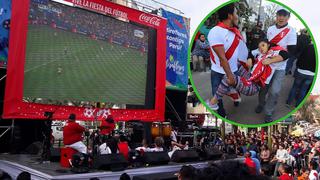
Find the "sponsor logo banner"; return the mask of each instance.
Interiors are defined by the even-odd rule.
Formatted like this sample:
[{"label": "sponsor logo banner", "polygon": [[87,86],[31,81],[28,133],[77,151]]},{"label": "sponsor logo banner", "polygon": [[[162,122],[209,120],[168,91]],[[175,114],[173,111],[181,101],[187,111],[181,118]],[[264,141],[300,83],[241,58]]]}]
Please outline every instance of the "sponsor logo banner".
[{"label": "sponsor logo banner", "polygon": [[189,40],[189,34],[188,21],[190,20],[181,16],[167,11],[162,9],[162,16],[167,19],[168,23],[167,24],[167,40],[166,69],[166,73],[167,87],[175,87],[181,89],[187,89],[188,80],[187,65],[188,54]]}]

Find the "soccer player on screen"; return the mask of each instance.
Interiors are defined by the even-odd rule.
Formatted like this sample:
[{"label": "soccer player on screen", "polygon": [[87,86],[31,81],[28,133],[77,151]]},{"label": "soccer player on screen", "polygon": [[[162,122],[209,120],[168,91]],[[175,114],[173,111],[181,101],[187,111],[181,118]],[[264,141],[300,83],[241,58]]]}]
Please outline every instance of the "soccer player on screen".
[{"label": "soccer player on screen", "polygon": [[64,55],[66,56],[68,53],[68,48],[66,46],[64,49]]},{"label": "soccer player on screen", "polygon": [[63,69],[62,68],[60,64],[59,63],[57,70],[57,72],[59,75],[62,74]]}]

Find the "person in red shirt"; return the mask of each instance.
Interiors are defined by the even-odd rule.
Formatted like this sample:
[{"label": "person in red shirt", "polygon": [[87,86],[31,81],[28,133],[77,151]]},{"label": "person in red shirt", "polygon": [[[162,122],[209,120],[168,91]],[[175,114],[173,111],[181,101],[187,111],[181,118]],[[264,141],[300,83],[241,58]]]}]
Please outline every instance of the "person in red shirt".
[{"label": "person in red shirt", "polygon": [[126,159],[128,160],[129,151],[129,147],[125,137],[124,135],[120,135],[120,139],[119,137],[120,142],[118,143],[118,147],[119,153],[123,154]]},{"label": "person in red shirt", "polygon": [[256,175],[256,166],[253,160],[252,160],[250,151],[247,151],[245,154],[245,160],[244,162],[249,169],[250,174],[252,175]]},{"label": "person in red shirt", "polygon": [[106,120],[102,120],[100,127],[100,134],[104,136],[109,135],[111,134],[115,127],[115,123],[113,118],[112,115],[109,115]]},{"label": "person in red shirt", "polygon": [[293,178],[290,174],[289,176],[290,168],[287,164],[282,164],[281,166],[280,164],[278,171],[279,171],[281,175],[280,174],[279,180],[293,180]]},{"label": "person in red shirt", "polygon": [[86,129],[74,121],[76,120],[76,114],[70,114],[69,119],[67,123],[64,127],[63,130],[63,142],[65,146],[66,147],[70,147],[76,150],[81,153],[86,154],[87,154],[87,149],[86,145],[82,142],[83,138],[83,136],[82,136],[85,130]]}]

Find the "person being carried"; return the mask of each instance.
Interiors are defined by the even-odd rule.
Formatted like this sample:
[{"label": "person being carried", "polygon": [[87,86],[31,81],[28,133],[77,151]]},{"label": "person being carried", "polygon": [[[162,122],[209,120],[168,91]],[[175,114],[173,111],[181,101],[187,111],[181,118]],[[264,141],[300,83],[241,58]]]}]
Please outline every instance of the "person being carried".
[{"label": "person being carried", "polygon": [[235,83],[233,86],[230,86],[229,79],[225,76],[219,86],[216,92],[209,102],[209,99],[207,103],[213,110],[219,110],[218,101],[222,99],[224,95],[228,95],[233,88],[237,90],[241,94],[248,96],[252,96],[258,93],[261,88],[269,84],[275,70],[273,63],[280,62],[288,58],[288,54],[285,49],[284,49],[279,46],[274,46],[266,40],[262,40],[259,44],[259,50],[261,54],[257,56],[255,63],[250,73],[249,67],[243,63],[239,66],[238,75],[234,75]]},{"label": "person being carried", "polygon": [[82,136],[86,129],[74,121],[76,120],[76,114],[70,114],[69,117],[69,119],[66,125],[64,126],[63,131],[63,142],[65,146],[65,147],[69,147],[74,149],[81,153],[86,154],[87,154],[87,149],[86,145],[82,142],[83,138],[83,136]]}]

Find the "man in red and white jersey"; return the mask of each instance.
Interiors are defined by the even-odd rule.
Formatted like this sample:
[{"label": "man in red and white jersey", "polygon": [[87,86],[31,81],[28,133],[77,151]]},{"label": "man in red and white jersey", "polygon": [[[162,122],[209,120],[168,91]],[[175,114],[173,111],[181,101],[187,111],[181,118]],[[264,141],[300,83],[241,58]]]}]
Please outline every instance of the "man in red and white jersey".
[{"label": "man in red and white jersey", "polygon": [[[272,116],[276,107],[278,98],[282,87],[282,83],[284,79],[285,75],[285,71],[287,62],[287,58],[286,60],[275,63],[269,65],[276,70],[273,76],[270,84],[264,88],[260,90],[259,97],[259,103],[255,110],[257,113],[261,113],[264,108],[265,112],[265,122],[267,123],[273,120]],[[295,56],[295,48],[297,41],[297,36],[296,32],[293,28],[288,25],[288,23],[290,16],[290,12],[284,9],[277,10],[276,24],[268,28],[267,35],[269,42],[280,46],[288,51],[291,56]],[[266,98],[267,93],[268,93],[268,97]]]},{"label": "man in red and white jersey", "polygon": [[[233,3],[218,9],[218,14],[220,22],[214,27],[210,31],[208,35],[208,39],[210,46],[211,72],[211,77],[212,95],[214,95],[224,76],[226,74],[228,84],[231,86],[235,85],[234,73],[236,73],[238,69],[238,60],[240,55],[240,51],[247,51],[247,48],[244,42],[243,42],[241,34],[237,27],[239,19],[237,13],[234,3]],[[223,107],[222,100],[219,100],[218,106],[219,104],[218,114],[224,117],[227,115]],[[240,58],[245,60],[246,58]],[[245,53],[246,55],[249,53]],[[209,104],[210,102],[206,102]]]},{"label": "man in red and white jersey", "polygon": [[311,160],[309,164],[310,171],[309,176],[309,180],[319,180],[319,174],[317,170],[318,166],[317,162],[313,160]]}]

